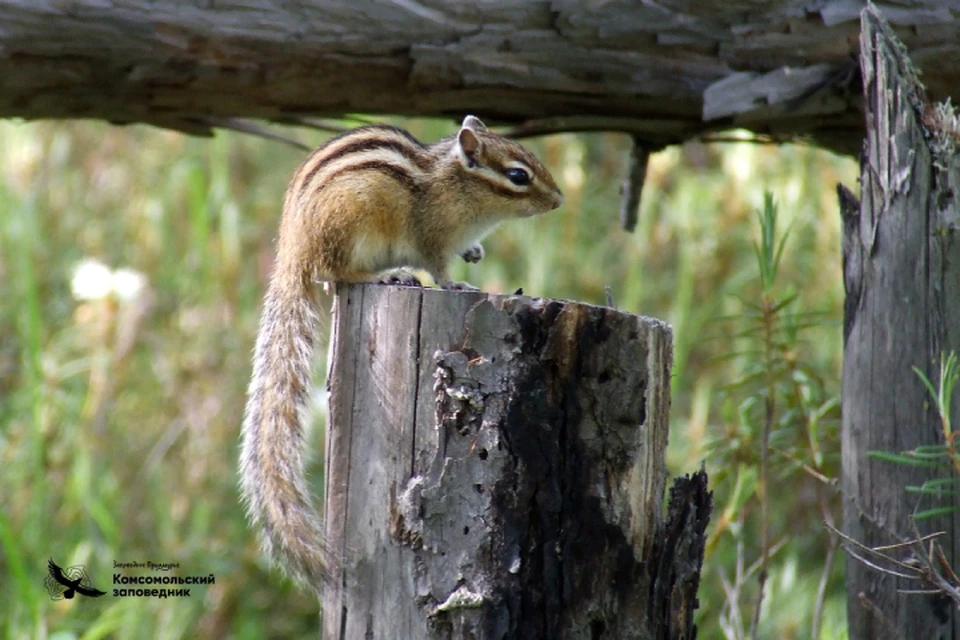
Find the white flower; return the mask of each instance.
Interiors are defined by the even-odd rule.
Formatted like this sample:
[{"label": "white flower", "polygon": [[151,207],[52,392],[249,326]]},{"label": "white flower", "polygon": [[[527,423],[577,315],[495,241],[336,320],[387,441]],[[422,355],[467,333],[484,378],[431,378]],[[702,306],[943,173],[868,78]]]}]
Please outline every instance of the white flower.
[{"label": "white flower", "polygon": [[78,300],[95,300],[105,298],[111,291],[113,284],[113,275],[110,269],[100,261],[93,259],[84,259],[74,269],[71,285],[73,296]]},{"label": "white flower", "polygon": [[116,297],[120,300],[127,302],[135,300],[143,290],[146,284],[146,277],[141,273],[129,268],[123,268],[116,270],[113,274],[112,288]]},{"label": "white flower", "polygon": [[147,283],[146,277],[141,273],[129,268],[121,268],[114,271],[97,259],[84,259],[74,268],[71,286],[74,298],[82,301],[97,300],[112,296],[121,301],[128,302],[135,300],[145,288]]}]

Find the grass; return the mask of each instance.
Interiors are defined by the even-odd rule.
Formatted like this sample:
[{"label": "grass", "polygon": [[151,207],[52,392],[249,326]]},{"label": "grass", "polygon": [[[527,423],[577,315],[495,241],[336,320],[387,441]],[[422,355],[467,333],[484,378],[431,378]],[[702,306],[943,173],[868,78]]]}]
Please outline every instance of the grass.
[{"label": "grass", "polygon": [[[264,565],[238,504],[236,485],[237,441],[260,298],[269,270],[283,189],[303,153],[236,133],[202,140],[146,127],[117,128],[94,122],[0,124],[0,334],[0,552],[0,573],[11,595],[0,600],[0,634],[20,638],[215,638],[316,637],[316,604]],[[455,264],[452,276],[488,289],[603,303],[608,283],[619,308],[664,319],[675,327],[675,359],[669,464],[672,474],[692,471],[705,458],[718,501],[701,592],[701,636],[722,637],[722,581],[757,545],[756,459],[748,453],[759,432],[751,422],[751,389],[730,384],[757,363],[737,322],[762,293],[752,245],[760,238],[755,216],[769,190],[778,200],[781,228],[791,228],[777,278],[798,295],[791,311],[824,315],[786,344],[822,401],[839,393],[842,300],[835,182],[856,183],[855,162],[804,146],[767,147],[745,143],[673,147],[651,157],[637,232],[628,235],[617,228],[618,187],[628,147],[620,135],[558,136],[531,143],[557,176],[568,202],[555,214],[506,225],[486,241],[487,257],[480,265]],[[826,550],[817,484],[786,457],[773,457],[771,473],[791,488],[771,504],[772,536],[789,540],[771,559],[761,627],[764,637],[808,637]],[[215,576],[214,584],[191,586],[191,597],[49,600],[42,584],[48,556],[63,566],[85,564],[95,586],[112,592],[113,562],[177,562],[179,575]],[[822,638],[843,638],[844,602],[840,561],[828,575]],[[105,265],[111,294],[87,298],[72,288],[76,267],[91,258]],[[826,408],[820,469],[836,470],[838,409]],[[414,133],[428,140],[451,131],[448,123],[408,122]],[[143,276],[143,288],[132,296],[122,289],[124,269]],[[770,435],[773,450],[792,439],[788,419]],[[322,412],[318,412],[311,445],[322,448]],[[310,476],[320,492],[323,470],[315,463]],[[302,140],[318,145],[322,135],[298,133]]]}]

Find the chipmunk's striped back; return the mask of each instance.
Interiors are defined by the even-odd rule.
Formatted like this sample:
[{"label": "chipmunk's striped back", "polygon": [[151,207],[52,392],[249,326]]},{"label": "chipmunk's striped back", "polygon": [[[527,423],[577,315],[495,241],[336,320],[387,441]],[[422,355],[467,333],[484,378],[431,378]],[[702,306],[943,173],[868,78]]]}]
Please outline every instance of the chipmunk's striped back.
[{"label": "chipmunk's striped back", "polygon": [[483,258],[478,240],[503,219],[539,214],[561,206],[562,196],[548,170],[525,147],[489,132],[480,120],[468,115],[458,135],[425,146],[404,130],[388,126],[365,126],[332,139],[311,154],[297,170],[286,192],[275,266],[266,296],[254,355],[254,365],[242,431],[241,488],[251,522],[261,531],[262,547],[295,578],[318,591],[330,576],[333,559],[324,543],[320,521],[311,500],[303,468],[304,439],[301,417],[308,394],[314,328],[318,312],[314,289],[315,281],[366,281],[389,267],[412,266],[427,269],[438,284],[448,288],[447,262],[459,253],[469,262]]},{"label": "chipmunk's striped back", "polygon": [[412,188],[422,183],[433,167],[434,161],[430,148],[419,142],[408,132],[399,128],[385,125],[373,125],[359,128],[334,138],[313,152],[298,169],[290,185],[290,192],[300,197],[309,197],[346,172],[370,169],[384,172],[396,178],[399,182]]}]

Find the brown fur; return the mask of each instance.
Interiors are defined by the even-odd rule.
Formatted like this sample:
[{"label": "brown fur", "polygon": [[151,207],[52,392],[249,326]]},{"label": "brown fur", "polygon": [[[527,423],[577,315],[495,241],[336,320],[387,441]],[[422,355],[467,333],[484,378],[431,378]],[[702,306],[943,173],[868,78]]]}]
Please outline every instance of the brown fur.
[{"label": "brown fur", "polygon": [[[501,220],[545,212],[562,204],[561,194],[548,170],[524,147],[489,132],[478,119],[468,116],[459,134],[425,146],[404,131],[391,127],[364,127],[332,139],[309,156],[295,174],[285,196],[276,263],[265,299],[254,355],[252,376],[242,431],[240,470],[242,492],[252,524],[259,529],[263,549],[296,579],[318,592],[331,573],[333,559],[324,544],[320,519],[312,503],[303,468],[304,438],[301,417],[308,396],[317,310],[314,285],[317,281],[365,282],[388,267],[411,266],[427,269],[439,285],[448,285],[447,262],[460,253],[482,258],[482,247],[476,243]],[[516,186],[508,180],[503,171],[519,165],[529,170],[531,184]]]},{"label": "brown fur", "polygon": [[254,356],[254,367],[244,422],[240,471],[242,491],[252,523],[260,530],[261,543],[268,556],[276,558],[301,582],[318,589],[328,574],[329,556],[319,532],[321,525],[311,500],[303,469],[304,432],[299,418],[308,396],[317,310],[312,287],[281,282],[278,271],[266,294]]}]

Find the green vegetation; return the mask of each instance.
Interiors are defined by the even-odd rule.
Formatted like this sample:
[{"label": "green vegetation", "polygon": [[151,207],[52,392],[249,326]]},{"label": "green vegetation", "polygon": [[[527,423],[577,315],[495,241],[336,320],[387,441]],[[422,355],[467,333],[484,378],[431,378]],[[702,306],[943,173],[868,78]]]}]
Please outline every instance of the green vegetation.
[{"label": "green vegetation", "polygon": [[[261,293],[269,270],[283,190],[303,152],[235,133],[202,140],[144,127],[119,128],[97,123],[0,123],[0,458],[0,574],[7,591],[0,601],[0,635],[13,638],[213,638],[316,637],[316,604],[264,565],[243,519],[236,488],[237,442]],[[822,638],[845,638],[842,563],[821,523],[839,516],[839,501],[830,480],[838,475],[842,291],[835,183],[856,184],[855,162],[804,146],[769,147],[745,143],[673,147],[651,157],[638,231],[628,235],[617,228],[618,188],[628,147],[621,135],[559,136],[532,143],[555,173],[568,199],[559,212],[505,226],[486,241],[487,257],[480,265],[457,264],[452,275],[486,289],[603,303],[608,283],[619,308],[664,319],[674,326],[675,360],[669,463],[672,474],[692,471],[705,459],[716,501],[700,598],[701,638],[740,637],[752,627],[763,555],[769,556],[758,636],[766,638],[809,638],[818,619]],[[85,565],[95,586],[112,593],[113,562],[179,562],[178,576],[215,576],[215,585],[191,585],[191,597],[49,600],[42,584],[48,556],[62,566]],[[452,123],[407,123],[426,140],[453,131]],[[321,462],[323,411],[317,411],[311,440]],[[315,463],[311,474],[319,493],[323,469]],[[301,139],[317,145],[323,136],[300,132]]]},{"label": "green vegetation", "polygon": [[[960,453],[957,448],[957,435],[952,426],[951,413],[951,404],[957,384],[960,380],[960,363],[955,352],[941,353],[939,384],[935,386],[918,367],[911,367],[927,389],[940,417],[942,444],[920,446],[913,450],[902,453],[883,451],[872,451],[867,453],[870,458],[895,464],[933,468],[951,468],[952,477],[928,480],[919,486],[908,486],[904,489],[909,493],[926,495],[936,500],[956,494],[955,486],[960,482]],[[956,511],[956,507],[945,506],[914,512],[913,517],[916,521]]]}]

